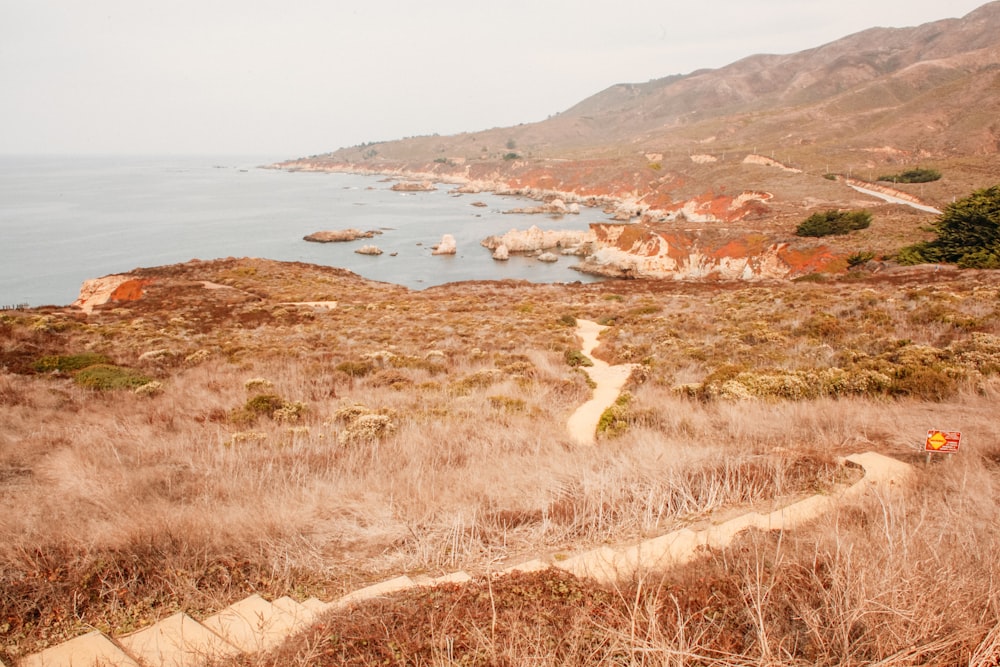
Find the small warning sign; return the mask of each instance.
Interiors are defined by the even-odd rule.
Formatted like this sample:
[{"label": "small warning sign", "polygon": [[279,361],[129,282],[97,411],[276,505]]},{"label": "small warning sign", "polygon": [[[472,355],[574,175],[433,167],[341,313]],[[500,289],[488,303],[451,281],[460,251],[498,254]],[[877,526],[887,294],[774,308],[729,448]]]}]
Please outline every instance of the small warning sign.
[{"label": "small warning sign", "polygon": [[925,446],[925,451],[943,453],[958,453],[961,439],[961,432],[956,432],[936,430],[928,430]]}]

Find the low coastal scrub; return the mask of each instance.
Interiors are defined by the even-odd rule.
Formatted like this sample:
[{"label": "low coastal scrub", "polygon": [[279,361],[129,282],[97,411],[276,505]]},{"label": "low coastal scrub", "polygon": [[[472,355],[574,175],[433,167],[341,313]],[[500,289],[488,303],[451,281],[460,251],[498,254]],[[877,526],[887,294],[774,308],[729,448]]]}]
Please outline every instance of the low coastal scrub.
[{"label": "low coastal scrub", "polygon": [[[283,664],[321,663],[328,647],[332,664],[377,664],[389,646],[446,663],[450,635],[453,661],[526,664],[538,646],[552,646],[553,664],[580,664],[606,648],[638,663],[654,654],[709,664],[828,664],[891,661],[908,650],[911,663],[967,664],[999,623],[994,559],[979,557],[1000,549],[987,527],[995,524],[1000,438],[993,412],[1000,392],[1000,287],[987,272],[922,272],[811,284],[713,285],[632,281],[557,286],[516,283],[451,285],[412,292],[331,269],[254,260],[226,260],[143,270],[157,278],[140,300],[82,315],[52,309],[42,329],[33,311],[6,313],[0,327],[0,617],[3,663],[94,628],[121,635],[181,609],[200,619],[251,593],[329,598],[399,574],[487,573],[545,554],[570,554],[609,544],[623,544],[814,492],[828,492],[846,479],[836,456],[873,449],[914,461],[927,428],[960,428],[965,438],[960,456],[924,469],[913,491],[844,512],[811,530],[776,536],[756,533],[692,566],[611,591],[551,573],[408,593],[322,621],[324,631],[267,659]],[[582,370],[569,365],[566,351],[581,348],[567,314],[612,325],[599,339],[603,360],[643,364],[596,446],[578,448],[564,430],[569,415],[592,395]],[[151,394],[89,392],[69,379],[85,364],[143,368],[161,385]],[[495,600],[523,601],[529,617],[551,609],[562,635],[532,634],[511,615],[488,613],[491,589]],[[370,614],[391,614],[395,604],[409,620],[386,628],[363,622]],[[323,312],[279,304],[315,300],[317,293],[341,305]],[[429,621],[426,594],[455,612]],[[961,631],[935,635],[950,608]],[[66,361],[86,350],[100,350],[107,358]],[[943,545],[936,562],[926,545]],[[201,281],[231,287],[206,291]]]}]

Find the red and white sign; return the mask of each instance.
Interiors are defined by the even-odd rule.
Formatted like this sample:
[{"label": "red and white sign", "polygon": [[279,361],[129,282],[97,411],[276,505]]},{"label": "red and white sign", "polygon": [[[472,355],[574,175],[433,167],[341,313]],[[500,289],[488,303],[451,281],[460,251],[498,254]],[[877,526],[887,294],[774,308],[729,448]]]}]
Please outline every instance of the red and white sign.
[{"label": "red and white sign", "polygon": [[941,453],[958,453],[961,439],[961,432],[957,432],[936,430],[928,430],[925,446],[925,451]]}]

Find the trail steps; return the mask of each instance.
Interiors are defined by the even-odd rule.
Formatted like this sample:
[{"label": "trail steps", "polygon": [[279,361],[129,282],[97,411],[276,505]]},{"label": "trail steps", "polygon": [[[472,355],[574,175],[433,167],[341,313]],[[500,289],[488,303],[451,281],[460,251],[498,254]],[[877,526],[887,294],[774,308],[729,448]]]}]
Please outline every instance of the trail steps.
[{"label": "trail steps", "polygon": [[[286,596],[269,602],[256,593],[199,622],[181,611],[143,630],[112,640],[96,630],[20,660],[17,667],[197,667],[210,661],[242,653],[254,653],[270,650],[307,627],[324,612],[416,587],[466,583],[473,577],[462,570],[435,578],[404,575],[353,591],[329,603],[313,598],[300,603]],[[742,531],[752,528],[764,530],[790,530],[820,517],[842,504],[873,493],[881,497],[899,490],[912,474],[911,466],[874,452],[849,456],[841,463],[863,469],[863,479],[825,494],[814,495],[766,513],[750,512],[699,530],[684,528],[628,546],[604,546],[571,556],[556,554],[522,563],[493,574],[498,577],[515,571],[530,573],[554,567],[604,583],[629,579],[643,572],[658,571],[692,561],[702,555],[706,548],[726,548]]]}]

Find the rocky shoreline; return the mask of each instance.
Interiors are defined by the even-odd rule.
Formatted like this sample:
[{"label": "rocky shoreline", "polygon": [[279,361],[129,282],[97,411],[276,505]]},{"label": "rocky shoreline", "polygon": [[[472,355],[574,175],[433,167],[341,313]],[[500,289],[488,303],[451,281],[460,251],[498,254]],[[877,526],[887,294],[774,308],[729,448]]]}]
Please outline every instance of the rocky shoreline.
[{"label": "rocky shoreline", "polygon": [[[573,268],[584,273],[607,277],[688,280],[732,280],[751,281],[793,278],[816,272],[845,271],[847,260],[824,245],[748,230],[731,228],[725,223],[763,214],[772,196],[765,192],[745,191],[734,197],[710,194],[674,204],[671,210],[650,208],[637,197],[621,197],[521,186],[495,172],[492,179],[477,179],[451,172],[424,171],[400,166],[372,168],[350,163],[314,160],[298,160],[275,164],[270,167],[292,171],[321,171],[393,178],[409,184],[444,183],[458,186],[456,191],[465,194],[486,192],[530,198],[543,203],[538,206],[514,210],[521,212],[559,214],[579,210],[579,206],[601,207],[613,219],[606,223],[592,223],[588,232],[532,228],[483,239],[482,245],[493,251],[493,258],[501,262],[513,254],[545,256],[545,261],[557,260],[559,254],[580,256],[582,261]],[[678,228],[679,220],[695,224]]]}]

